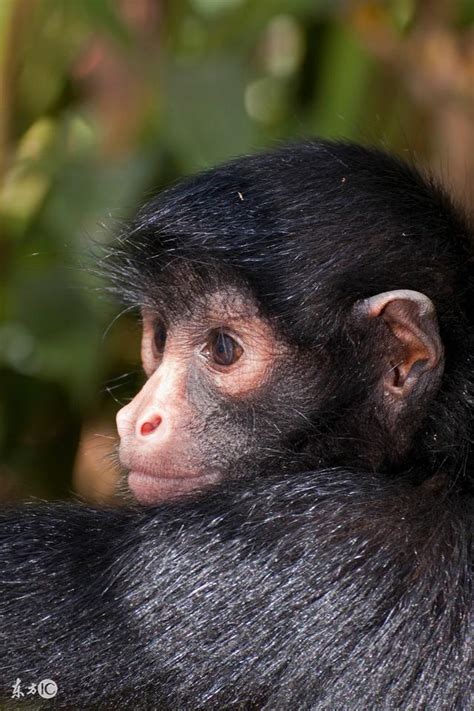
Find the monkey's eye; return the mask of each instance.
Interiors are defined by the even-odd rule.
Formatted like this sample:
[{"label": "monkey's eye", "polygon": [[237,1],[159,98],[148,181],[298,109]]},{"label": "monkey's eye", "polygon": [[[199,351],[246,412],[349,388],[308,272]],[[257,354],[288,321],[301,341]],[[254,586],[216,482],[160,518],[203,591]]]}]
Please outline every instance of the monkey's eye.
[{"label": "monkey's eye", "polygon": [[166,328],[162,322],[156,322],[154,330],[154,346],[157,353],[161,355],[164,351],[167,335]]},{"label": "monkey's eye", "polygon": [[208,341],[205,351],[215,364],[222,366],[229,366],[235,363],[241,356],[243,352],[243,348],[230,336],[220,329],[212,333]]}]

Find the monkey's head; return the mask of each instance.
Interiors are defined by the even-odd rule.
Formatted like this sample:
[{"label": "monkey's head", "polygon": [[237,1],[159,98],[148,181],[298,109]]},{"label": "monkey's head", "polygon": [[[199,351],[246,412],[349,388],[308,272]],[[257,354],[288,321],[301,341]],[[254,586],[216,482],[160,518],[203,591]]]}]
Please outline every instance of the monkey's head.
[{"label": "monkey's head", "polygon": [[143,208],[108,257],[113,283],[127,303],[139,307],[143,321],[142,360],[147,379],[140,393],[119,412],[120,456],[133,494],[142,502],[151,503],[209,486],[225,478],[265,476],[320,467],[344,465],[395,476],[410,471],[414,481],[423,481],[430,472],[465,485],[472,432],[474,331],[472,245],[466,224],[443,193],[409,166],[377,150],[346,144],[307,142],[287,146],[270,153],[243,158],[191,178],[164,192]]}]

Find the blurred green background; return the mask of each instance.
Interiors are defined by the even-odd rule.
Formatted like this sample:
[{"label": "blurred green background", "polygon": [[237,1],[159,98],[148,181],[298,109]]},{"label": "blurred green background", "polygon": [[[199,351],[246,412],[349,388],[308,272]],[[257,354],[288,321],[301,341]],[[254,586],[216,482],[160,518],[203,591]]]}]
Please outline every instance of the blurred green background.
[{"label": "blurred green background", "polygon": [[367,141],[406,154],[440,174],[458,199],[472,206],[474,187],[474,0],[363,2],[303,0],[0,0],[0,497],[4,500],[27,496],[63,497],[75,492],[94,501],[111,497],[115,477],[110,457],[115,445],[114,413],[141,383],[136,324],[131,317],[113,318],[119,309],[101,294],[90,255],[96,244],[110,239],[142,200],[173,179],[240,153],[253,151],[283,138],[313,134]]}]

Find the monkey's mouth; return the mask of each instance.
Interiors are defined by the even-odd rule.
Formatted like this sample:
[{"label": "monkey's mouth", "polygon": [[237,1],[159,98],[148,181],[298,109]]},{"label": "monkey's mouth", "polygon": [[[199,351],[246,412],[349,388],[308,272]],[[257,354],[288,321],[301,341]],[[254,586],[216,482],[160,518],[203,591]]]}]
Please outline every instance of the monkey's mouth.
[{"label": "monkey's mouth", "polygon": [[171,477],[158,474],[152,474],[137,470],[131,470],[128,475],[128,485],[132,493],[139,502],[143,504],[147,504],[158,503],[165,500],[176,498],[188,493],[199,491],[208,487],[217,482],[219,478],[218,474],[188,475],[177,477]]}]

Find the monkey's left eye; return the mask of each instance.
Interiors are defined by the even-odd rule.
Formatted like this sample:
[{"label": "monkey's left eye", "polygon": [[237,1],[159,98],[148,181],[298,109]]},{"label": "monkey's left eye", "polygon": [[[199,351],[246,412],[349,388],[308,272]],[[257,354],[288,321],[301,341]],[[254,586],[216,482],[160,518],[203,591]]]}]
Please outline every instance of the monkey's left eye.
[{"label": "monkey's left eye", "polygon": [[155,349],[158,354],[162,354],[164,350],[166,341],[167,335],[166,329],[163,323],[159,322],[155,325],[154,332],[154,345]]},{"label": "monkey's left eye", "polygon": [[243,352],[243,348],[230,336],[220,329],[213,332],[209,339],[205,350],[209,357],[213,360],[215,364],[222,366],[229,366],[236,362],[241,356]]}]

